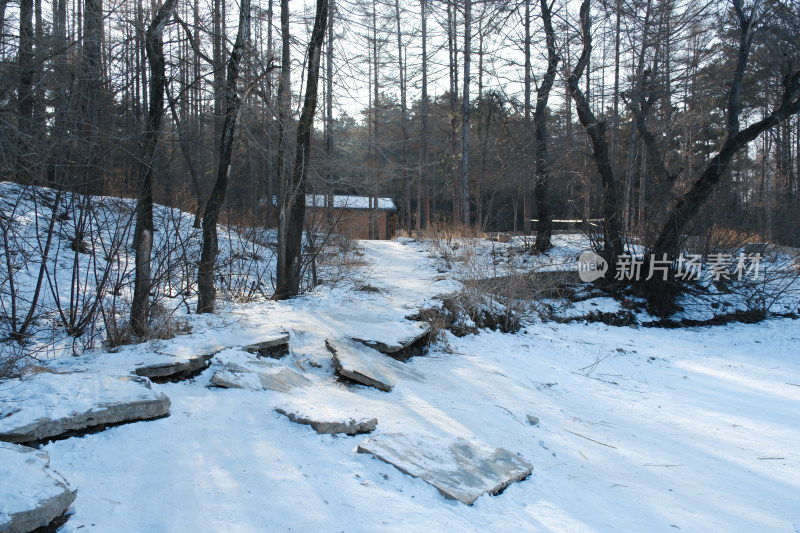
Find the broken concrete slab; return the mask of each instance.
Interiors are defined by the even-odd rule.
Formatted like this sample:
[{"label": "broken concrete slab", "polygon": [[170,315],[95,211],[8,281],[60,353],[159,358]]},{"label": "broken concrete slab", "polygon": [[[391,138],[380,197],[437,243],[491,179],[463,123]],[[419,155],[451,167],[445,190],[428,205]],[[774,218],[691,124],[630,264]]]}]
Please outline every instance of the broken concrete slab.
[{"label": "broken concrete slab", "polygon": [[410,367],[354,340],[329,338],[325,340],[327,346],[333,353],[333,361],[337,372],[341,375],[365,385],[371,386],[387,392],[391,391],[398,382],[404,380],[410,380],[421,381],[421,376]]},{"label": "broken concrete slab", "polygon": [[268,363],[261,365],[257,363],[267,363],[266,361],[253,361],[246,366],[235,363],[226,364],[222,369],[215,372],[211,379],[213,385],[224,388],[233,388],[253,390],[270,390],[280,392],[288,392],[295,388],[305,386],[311,383],[308,378],[288,367],[280,367]]},{"label": "broken concrete slab", "polygon": [[6,381],[0,397],[0,440],[15,443],[29,443],[54,438],[63,438],[85,430],[123,423],[157,418],[168,415],[171,403],[165,394],[152,391],[148,378],[133,376],[116,377],[93,373],[58,374],[43,372],[24,379]]},{"label": "broken concrete slab", "polygon": [[271,336],[261,341],[243,346],[242,349],[249,353],[256,354],[262,357],[281,358],[287,354],[290,340],[289,333],[282,332]]},{"label": "broken concrete slab", "polygon": [[397,324],[398,329],[393,335],[387,336],[376,336],[368,338],[353,337],[353,339],[379,351],[385,354],[390,355],[395,354],[412,346],[419,342],[428,336],[431,330],[430,325],[425,322],[406,322]]},{"label": "broken concrete slab", "polygon": [[210,365],[210,361],[215,354],[211,353],[201,355],[191,356],[184,360],[179,360],[172,359],[169,355],[164,356],[171,358],[161,362],[148,364],[136,367],[134,371],[136,375],[146,377],[156,382],[161,382],[173,380],[181,380],[188,379],[195,376],[204,370]]},{"label": "broken concrete slab", "polygon": [[337,413],[331,412],[325,409],[296,409],[280,407],[276,407],[275,411],[288,417],[291,421],[299,424],[310,425],[317,433],[324,434],[340,434],[353,435],[372,432],[377,426],[378,422],[376,418],[371,418],[361,417],[357,418],[343,417]]},{"label": "broken concrete slab", "polygon": [[70,488],[66,480],[57,473],[49,468],[49,457],[46,452],[25,446],[0,442],[0,477],[3,481],[0,485],[0,532],[19,533],[26,533],[49,524],[69,507],[75,499],[77,491]]},{"label": "broken concrete slab", "polygon": [[471,505],[484,493],[497,494],[510,484],[526,478],[532,472],[532,465],[507,450],[500,448],[492,448],[482,443],[469,441],[461,438],[455,439],[425,435],[383,434],[366,440],[358,446],[358,453],[369,453],[407,474],[421,479],[438,489],[446,497]]}]

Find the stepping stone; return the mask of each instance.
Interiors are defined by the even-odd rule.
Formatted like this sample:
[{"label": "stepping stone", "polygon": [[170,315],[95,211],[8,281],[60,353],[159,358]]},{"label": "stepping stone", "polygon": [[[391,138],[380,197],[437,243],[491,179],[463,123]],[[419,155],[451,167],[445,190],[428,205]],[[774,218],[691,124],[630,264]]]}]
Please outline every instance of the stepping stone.
[{"label": "stepping stone", "polygon": [[353,337],[354,340],[358,341],[387,355],[395,354],[413,345],[427,336],[430,332],[430,325],[425,322],[401,322],[399,323],[391,323],[390,326],[393,330],[390,335],[380,335],[357,337]]},{"label": "stepping stone", "polygon": [[47,525],[62,514],[74,501],[77,491],[71,489],[66,481],[56,472],[49,469],[49,457],[46,452],[25,446],[0,442],[0,477],[3,481],[0,485],[0,532],[26,533]]},{"label": "stepping stone", "polygon": [[219,387],[255,390],[270,390],[280,392],[288,392],[295,388],[305,386],[311,383],[309,379],[288,367],[281,367],[276,371],[268,371],[275,368],[275,364],[257,365],[260,361],[255,361],[245,366],[234,363],[227,364],[221,369],[215,372],[211,379],[211,383]]},{"label": "stepping stone", "polygon": [[283,407],[276,407],[275,411],[286,416],[294,423],[309,425],[318,433],[323,434],[341,434],[352,435],[372,432],[376,427],[378,422],[376,418],[367,418],[363,417],[355,418],[344,416],[322,406],[317,408],[303,407],[299,408]]},{"label": "stepping stone", "polygon": [[503,448],[495,449],[481,443],[468,441],[460,437],[456,440],[424,435],[382,434],[362,442],[357,449],[359,453],[369,453],[407,474],[421,479],[438,489],[446,497],[471,505],[484,493],[497,494],[510,484],[525,478],[532,472],[532,465]]},{"label": "stepping stone", "polygon": [[256,354],[262,357],[280,358],[284,356],[288,353],[288,349],[290,337],[288,333],[284,332],[271,336],[263,341],[243,346],[242,349],[249,353]]},{"label": "stepping stone", "polygon": [[430,332],[430,327],[427,322],[400,320],[373,310],[366,310],[356,307],[330,310],[322,314],[320,318],[324,321],[342,337],[347,337],[357,339],[387,354],[396,353],[418,341]]},{"label": "stepping stone", "polygon": [[43,372],[22,380],[6,380],[0,396],[0,441],[27,443],[53,438],[70,436],[74,433],[108,425],[157,418],[168,414],[171,403],[166,395],[151,390],[148,378],[133,376],[115,377],[94,373],[58,374]]},{"label": "stepping stone", "polygon": [[162,356],[163,360],[159,362],[148,363],[141,366],[137,366],[134,371],[136,375],[147,377],[156,382],[165,382],[171,380],[179,380],[188,379],[195,376],[203,371],[210,365],[210,360],[225,346],[220,346],[217,350],[199,355],[180,356],[161,352],[156,355]]},{"label": "stepping stone", "polygon": [[421,381],[421,377],[410,367],[354,340],[346,340],[334,338],[329,338],[325,340],[327,346],[333,353],[333,362],[337,372],[341,375],[365,385],[374,387],[387,392],[391,391],[397,383],[403,380]]}]

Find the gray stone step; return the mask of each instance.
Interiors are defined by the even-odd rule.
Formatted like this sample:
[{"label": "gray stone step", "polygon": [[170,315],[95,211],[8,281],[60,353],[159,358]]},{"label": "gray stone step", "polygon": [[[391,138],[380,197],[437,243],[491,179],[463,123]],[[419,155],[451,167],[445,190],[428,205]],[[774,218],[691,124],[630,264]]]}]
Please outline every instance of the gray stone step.
[{"label": "gray stone step", "polygon": [[493,448],[479,442],[426,435],[408,435],[396,433],[378,435],[362,442],[358,447],[358,452],[371,454],[405,473],[423,480],[436,488],[446,497],[471,505],[483,494],[497,494],[510,484],[525,478],[532,472],[532,465],[505,449]]},{"label": "gray stone step", "polygon": [[149,380],[143,377],[131,376],[116,377],[93,373],[56,374],[43,372],[22,380],[7,380],[0,395],[0,442],[27,443],[68,436],[74,433],[110,425],[162,417],[168,414],[171,403],[165,394],[151,390]]},{"label": "gray stone step", "polygon": [[70,488],[66,480],[57,473],[49,468],[49,457],[46,452],[25,446],[0,442],[0,509],[0,533],[27,533],[41,527],[46,526],[67,509],[75,499],[77,491]]},{"label": "gray stone step", "polygon": [[340,375],[365,385],[371,386],[387,392],[391,391],[396,384],[404,380],[420,381],[421,377],[418,373],[405,363],[399,362],[361,343],[351,339],[327,338],[326,343],[327,347],[333,352],[333,362],[336,370]]}]

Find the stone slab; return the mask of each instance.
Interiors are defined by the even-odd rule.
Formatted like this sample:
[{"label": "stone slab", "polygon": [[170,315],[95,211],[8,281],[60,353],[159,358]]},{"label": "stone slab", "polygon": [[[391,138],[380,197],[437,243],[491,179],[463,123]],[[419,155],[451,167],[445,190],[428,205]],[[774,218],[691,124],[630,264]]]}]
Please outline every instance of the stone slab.
[{"label": "stone slab", "polygon": [[311,383],[308,378],[288,367],[277,367],[271,364],[263,365],[257,365],[257,361],[246,366],[235,363],[226,364],[222,369],[215,372],[211,379],[213,385],[224,388],[233,388],[255,390],[271,390],[279,392],[288,392],[295,388],[305,386]]},{"label": "stone slab", "polygon": [[329,338],[325,340],[327,346],[333,353],[333,362],[337,372],[341,375],[365,385],[371,386],[387,392],[391,391],[397,383],[403,380],[421,381],[421,376],[406,364],[397,361],[355,340],[334,338]]},{"label": "stone slab", "polygon": [[282,331],[282,333],[270,336],[262,341],[246,345],[242,347],[244,351],[264,357],[272,357],[279,358],[284,356],[288,351],[289,342],[290,338],[288,333]]},{"label": "stone slab", "polygon": [[175,379],[183,379],[191,377],[208,367],[210,359],[215,355],[214,353],[191,356],[184,360],[174,359],[168,355],[164,356],[170,358],[158,363],[153,363],[136,367],[134,371],[136,375],[143,376],[155,381]]},{"label": "stone slab", "polygon": [[104,426],[161,417],[168,414],[171,403],[165,394],[152,391],[148,378],[133,376],[116,377],[93,373],[56,374],[43,372],[21,380],[7,380],[0,395],[0,442],[25,443],[68,436],[72,433]]},{"label": "stone slab", "polygon": [[66,480],[57,473],[49,468],[49,457],[46,452],[25,446],[0,442],[0,526],[0,533],[26,533],[47,525],[64,512],[75,499],[77,491],[70,488]]},{"label": "stone slab", "polygon": [[413,345],[427,336],[430,332],[430,325],[425,322],[404,322],[396,324],[395,334],[386,336],[376,335],[363,338],[359,336],[353,337],[353,339],[379,351],[385,354],[394,354],[403,350]]},{"label": "stone slab", "polygon": [[471,505],[483,494],[497,494],[510,484],[526,478],[532,472],[532,465],[507,450],[500,448],[492,448],[482,443],[469,441],[461,438],[455,439],[425,435],[390,434],[376,436],[366,440],[358,446],[358,452],[371,454],[407,474],[421,479],[438,489],[446,497]]},{"label": "stone slab", "polygon": [[275,411],[284,415],[292,421],[299,424],[310,425],[317,433],[324,434],[343,434],[352,435],[372,432],[377,426],[378,422],[376,418],[369,418],[361,417],[355,418],[339,415],[325,411],[321,412],[310,409],[299,410],[290,408],[276,407]]}]

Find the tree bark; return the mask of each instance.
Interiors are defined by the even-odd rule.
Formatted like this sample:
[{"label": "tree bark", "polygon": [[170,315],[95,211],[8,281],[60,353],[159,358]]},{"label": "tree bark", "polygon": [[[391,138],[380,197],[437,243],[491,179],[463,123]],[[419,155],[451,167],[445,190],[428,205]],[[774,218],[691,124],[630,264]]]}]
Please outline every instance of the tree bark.
[{"label": "tree bark", "polygon": [[[616,263],[616,259],[623,251],[617,195],[615,174],[609,158],[609,151],[606,135],[606,123],[595,116],[579,86],[580,79],[588,64],[592,48],[591,31],[591,23],[589,11],[589,0],[584,0],[580,9],[580,17],[583,48],[580,58],[570,74],[567,81],[579,119],[591,141],[593,150],[592,156],[596,163],[601,177],[602,193],[604,241],[603,252],[604,259],[612,265]],[[614,270],[610,268],[606,277],[613,278]]]},{"label": "tree bark", "polygon": [[540,253],[544,253],[551,247],[552,225],[552,215],[549,208],[548,199],[549,175],[550,167],[548,147],[547,120],[547,105],[550,93],[553,86],[557,70],[557,66],[560,59],[556,51],[554,30],[552,24],[552,12],[547,0],[540,0],[543,24],[545,29],[548,54],[548,64],[547,69],[537,92],[537,101],[534,116],[534,120],[536,139],[536,166],[535,193],[538,223],[534,250]]},{"label": "tree bark", "polygon": [[461,194],[463,223],[466,229],[470,226],[470,207],[469,184],[469,139],[470,117],[470,72],[471,50],[471,0],[465,0],[464,17],[465,34],[464,47],[464,72],[463,93],[462,126],[461,181]]},{"label": "tree bark", "polygon": [[410,178],[408,170],[409,162],[408,134],[407,121],[407,101],[405,71],[403,56],[404,49],[402,42],[402,36],[399,0],[395,0],[395,9],[397,36],[399,80],[400,84],[401,108],[401,125],[403,140],[402,146],[403,162],[402,172],[404,183],[404,223],[406,230],[410,232],[412,228],[411,211],[411,193]]},{"label": "tree bark", "polygon": [[284,270],[277,272],[275,299],[287,299],[299,294],[302,271],[302,238],[305,215],[305,196],[307,184],[308,163],[310,158],[312,129],[314,116],[316,110],[320,61],[328,15],[328,0],[317,0],[315,21],[307,51],[308,63],[305,94],[303,106],[298,124],[296,157],[291,186],[294,200],[288,208],[287,238],[284,247],[279,247],[278,254],[286,258],[278,261],[283,265]]},{"label": "tree bark", "polygon": [[30,154],[33,140],[34,103],[33,80],[35,74],[33,44],[33,0],[20,0],[19,15],[19,45],[17,61],[19,72],[17,87],[18,131],[17,154],[15,168],[17,181],[27,184],[34,183],[34,174],[32,170],[33,159]]},{"label": "tree bark", "polygon": [[240,105],[240,99],[237,89],[240,65],[250,33],[250,0],[241,0],[240,4],[239,25],[236,39],[228,61],[226,82],[224,93],[226,108],[220,143],[220,157],[216,182],[205,207],[202,224],[203,244],[198,271],[198,296],[197,313],[213,313],[215,308],[216,294],[214,283],[214,271],[218,254],[217,222],[226,196],[236,122]]},{"label": "tree bark", "polygon": [[428,79],[427,78],[428,71],[427,50],[427,31],[426,18],[427,0],[420,0],[421,10],[422,52],[422,104],[422,130],[421,134],[422,142],[422,146],[420,170],[420,182],[422,201],[422,207],[418,206],[419,216],[421,220],[420,225],[426,228],[430,227],[430,189],[428,179],[429,151],[429,102],[427,88]]},{"label": "tree bark", "polygon": [[149,297],[152,282],[150,266],[154,228],[153,217],[153,167],[164,108],[164,95],[166,80],[162,33],[171,14],[176,0],[166,0],[155,14],[146,34],[145,42],[150,71],[150,99],[142,162],[140,168],[140,191],[136,206],[136,224],[134,232],[133,244],[135,251],[135,272],[134,291],[131,309],[130,326],[133,333],[139,337],[143,337],[147,334],[150,304]]}]

